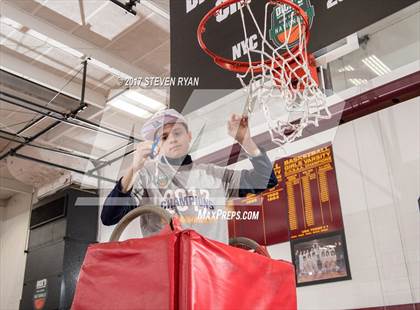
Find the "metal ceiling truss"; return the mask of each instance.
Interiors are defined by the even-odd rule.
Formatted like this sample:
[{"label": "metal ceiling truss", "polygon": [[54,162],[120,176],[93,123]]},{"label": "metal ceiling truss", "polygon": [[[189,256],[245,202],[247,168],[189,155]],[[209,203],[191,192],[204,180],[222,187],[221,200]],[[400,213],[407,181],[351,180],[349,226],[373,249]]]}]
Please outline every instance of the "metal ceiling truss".
[{"label": "metal ceiling truss", "polygon": [[[111,164],[133,152],[133,150],[108,161],[103,161],[103,159],[111,155],[125,147],[141,140],[108,127],[102,126],[91,121],[77,116],[82,111],[88,107],[84,100],[85,96],[86,83],[87,61],[83,61],[83,77],[80,103],[78,107],[68,113],[61,112],[49,107],[41,105],[0,90],[0,100],[27,110],[40,114],[40,116],[32,120],[16,133],[0,130],[0,138],[20,144],[11,149],[4,154],[0,156],[0,160],[5,158],[11,156],[28,160],[73,172],[109,182],[115,183],[117,181],[93,173],[100,169]],[[118,148],[98,158],[86,156],[75,153],[58,148],[51,148],[34,143],[34,141],[62,123],[81,128],[103,133],[112,136],[127,140],[128,144]],[[76,157],[80,159],[89,160],[96,168],[86,172],[62,165],[18,153],[25,146],[33,147],[70,156]],[[21,134],[26,131],[46,118],[54,119],[54,122],[31,137],[26,137]]]},{"label": "metal ceiling truss", "polygon": [[83,159],[94,161],[98,161],[98,159],[73,152],[60,148],[52,148],[42,145],[32,143],[28,141],[30,139],[27,137],[25,137],[18,134],[13,134],[9,132],[2,130],[0,130],[0,139],[4,139],[9,141],[12,142],[19,143],[21,144],[26,142],[26,146],[28,146],[45,150],[58,153],[65,155],[77,157]]},{"label": "metal ceiling truss", "polygon": [[[0,91],[0,99],[7,102],[32,111],[41,114],[41,117],[33,121],[22,129],[17,134],[0,130],[0,138],[1,138],[21,144],[0,157],[2,159],[8,156],[14,156],[63,169],[84,175],[111,182],[115,181],[93,173],[117,161],[134,152],[134,148],[127,152],[110,160],[106,161],[104,159],[140,140],[109,128],[103,127],[90,121],[81,118],[76,115],[85,106],[82,99],[81,104],[73,113],[63,113],[5,93]],[[419,71],[364,93],[345,100],[345,106],[344,111],[340,107],[340,113],[334,115],[333,120],[324,123],[316,130],[311,134],[330,128],[331,124],[341,124],[412,98],[419,95],[420,87],[420,73]],[[34,144],[33,141],[49,130],[63,122],[75,126],[115,136],[127,140],[127,143],[97,158],[93,158],[54,148],[50,148]],[[91,161],[94,164],[95,168],[85,172],[61,165],[48,162],[17,153],[16,151],[24,146],[28,146],[35,147],[50,151]],[[24,137],[19,134],[26,130],[46,117],[48,117],[58,120],[52,124],[48,130],[44,130],[32,137]],[[237,161],[239,158],[239,148],[237,154],[233,154],[230,147],[228,151],[223,149],[215,153],[203,157],[197,160],[197,162],[214,162],[219,163],[221,159],[227,156],[232,159],[228,162]],[[270,144],[271,140],[267,136],[267,132],[254,138],[268,151],[276,146]],[[17,100],[24,102],[24,104],[15,101]]]},{"label": "metal ceiling truss", "polygon": [[56,110],[49,107],[43,106],[30,101],[10,94],[2,91],[0,91],[0,99],[10,104],[29,110],[33,112],[38,113],[46,117],[74,126],[106,134],[123,139],[131,141],[141,141],[135,137],[120,132],[111,128],[105,127],[88,120],[78,117],[77,114],[86,108],[88,104],[80,105],[77,109],[72,111],[68,113],[64,113]]}]

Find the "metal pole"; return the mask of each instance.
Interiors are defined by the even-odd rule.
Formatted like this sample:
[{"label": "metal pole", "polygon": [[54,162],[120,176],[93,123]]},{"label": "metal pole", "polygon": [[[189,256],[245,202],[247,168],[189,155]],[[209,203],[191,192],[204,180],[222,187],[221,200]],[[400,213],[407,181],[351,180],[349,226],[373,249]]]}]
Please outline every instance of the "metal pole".
[{"label": "metal pole", "polygon": [[45,119],[45,116],[40,116],[40,117],[32,121],[28,124],[23,127],[25,128],[20,129],[17,133],[17,135],[19,135],[30,128],[36,124],[40,122],[44,119]]},{"label": "metal pole", "polygon": [[[64,116],[64,113],[61,112],[50,107],[41,105],[31,101],[21,98],[18,97],[2,91],[0,91],[0,95],[2,96],[9,97],[9,98],[23,102],[27,104],[29,104],[38,108],[44,110],[54,113]],[[44,112],[43,112],[44,114],[46,113]]]},{"label": "metal pole", "polygon": [[[138,142],[142,141],[132,136],[130,136],[113,129],[107,127],[101,126],[91,121],[87,120],[77,117],[69,118],[73,113],[68,114],[52,109],[53,108],[43,106],[27,100],[0,91],[0,96],[5,96],[25,103],[33,106],[59,115],[58,116],[37,110],[33,107],[29,107],[21,103],[19,103],[2,98],[0,99],[12,104],[30,110],[48,117],[63,121],[69,124],[83,128],[92,130],[96,131],[100,131],[106,134],[113,135],[117,137],[129,140],[133,140]],[[77,121],[86,124],[78,124],[73,121]],[[97,128],[92,128],[85,125],[88,124]]]},{"label": "metal pole", "polygon": [[4,137],[0,136],[0,139],[4,139],[9,141],[11,142],[22,143],[25,141],[21,141],[11,138]]},{"label": "metal pole", "polygon": [[[10,150],[5,154],[0,157],[0,160],[12,154],[14,154],[19,150],[25,146],[26,144],[31,142],[42,135],[58,125],[61,124],[61,121],[59,120],[51,124],[33,136],[26,139],[26,140],[16,147]],[[81,109],[82,111],[83,107],[78,107],[78,108],[70,112],[73,114],[77,114]]]},{"label": "metal pole", "polygon": [[33,161],[39,163],[63,169],[91,177],[103,180],[112,183],[116,183],[116,180],[111,179],[104,177],[83,172],[83,171],[68,167],[63,166],[55,163],[49,162],[39,159],[28,156],[21,154],[15,153],[11,156],[13,156],[24,159]]},{"label": "metal pole", "polygon": [[[93,161],[97,162],[97,159],[83,155],[74,153],[61,149],[56,149],[30,143],[26,143],[25,147],[26,146],[28,146],[45,150],[58,153],[65,155],[76,157],[82,159]],[[0,136],[0,139],[4,139],[9,141],[18,143],[22,143],[25,141],[20,141],[16,139],[7,137],[4,137]]]},{"label": "metal pole", "polygon": [[4,159],[6,157],[15,153],[20,149],[26,145],[27,143],[31,142],[51,129],[55,127],[62,122],[58,121],[57,121],[52,124],[48,126],[33,136],[27,139],[27,140],[16,147],[10,150],[5,154],[0,157],[0,160]]},{"label": "metal pole", "polygon": [[132,142],[130,142],[125,145],[118,147],[118,148],[111,151],[103,155],[96,159],[98,160],[102,160],[102,159],[107,157],[120,150],[131,145],[132,144],[134,143]]},{"label": "metal pole", "polygon": [[81,97],[80,102],[80,106],[84,106],[83,107],[87,106],[84,101],[85,99],[85,93],[86,83],[87,65],[87,60],[84,60],[83,63],[83,69],[82,84]]},{"label": "metal pole", "polygon": [[97,166],[93,169],[89,170],[88,173],[91,173],[97,170],[112,164],[113,163],[118,160],[125,157],[126,156],[134,152],[134,150],[130,150],[132,151],[127,152],[122,155],[115,158],[102,164]]},{"label": "metal pole", "polygon": [[[2,130],[0,128],[0,134],[11,136],[13,139],[18,138],[23,140],[21,141],[18,142],[20,143],[24,142],[24,141],[28,138],[20,136],[16,134]],[[0,137],[6,139],[8,138],[5,137]]]},{"label": "metal pole", "polygon": [[45,146],[37,145],[30,143],[29,142],[28,146],[45,150],[69,156],[77,157],[78,158],[92,161],[96,161],[96,159],[91,157],[79,154],[76,154],[65,150],[59,149],[50,148]]},{"label": "metal pole", "polygon": [[124,4],[117,0],[109,0],[112,2],[128,12],[134,15],[136,15],[137,14],[135,10],[133,8],[136,4],[137,0],[130,0],[128,1]]},{"label": "metal pole", "polygon": [[[52,118],[71,125],[82,128],[90,130],[97,132],[100,131],[103,133],[117,137],[123,139],[133,139],[136,141],[141,141],[136,138],[132,137],[126,135],[113,130],[109,130],[117,133],[108,132],[109,129],[108,129],[104,127],[99,127],[98,125],[94,124],[94,126],[98,126],[98,128],[93,128],[83,124],[78,124],[74,122],[75,118],[71,119],[71,118],[67,119],[62,115],[58,116],[48,113],[39,111],[34,108],[26,106],[23,104],[11,101],[7,99],[3,98],[0,99],[2,100],[13,105],[15,105],[26,109],[43,115],[47,117]],[[88,122],[82,121],[86,123]],[[0,94],[1,96],[1,91]]]}]

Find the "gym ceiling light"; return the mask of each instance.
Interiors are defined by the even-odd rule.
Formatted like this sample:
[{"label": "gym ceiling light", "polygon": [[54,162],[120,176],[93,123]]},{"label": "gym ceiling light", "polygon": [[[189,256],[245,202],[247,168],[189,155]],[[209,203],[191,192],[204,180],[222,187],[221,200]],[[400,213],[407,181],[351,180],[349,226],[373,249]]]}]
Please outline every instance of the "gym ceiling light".
[{"label": "gym ceiling light", "polygon": [[126,101],[118,96],[118,97],[113,99],[108,103],[112,106],[125,112],[144,119],[149,118],[153,114],[137,106]]},{"label": "gym ceiling light", "polygon": [[343,67],[338,69],[338,72],[340,73],[347,72],[351,72],[356,70],[350,65],[347,65]]},{"label": "gym ceiling light", "polygon": [[138,92],[133,90],[128,90],[112,98],[108,103],[110,105],[114,107],[124,111],[128,113],[144,119],[150,117],[154,113],[167,107],[162,103]]},{"label": "gym ceiling light", "polygon": [[381,61],[377,56],[372,54],[372,55],[362,59],[362,62],[372,71],[377,75],[382,76],[386,74],[391,72],[390,68]]},{"label": "gym ceiling light", "polygon": [[349,80],[353,85],[358,86],[363,85],[361,84],[366,84],[368,81],[366,79],[356,78],[350,78]]},{"label": "gym ceiling light", "polygon": [[158,111],[167,108],[165,107],[167,106],[160,102],[133,90],[128,90],[121,95],[131,100],[139,103],[147,109],[153,111],[151,112],[156,112]]}]

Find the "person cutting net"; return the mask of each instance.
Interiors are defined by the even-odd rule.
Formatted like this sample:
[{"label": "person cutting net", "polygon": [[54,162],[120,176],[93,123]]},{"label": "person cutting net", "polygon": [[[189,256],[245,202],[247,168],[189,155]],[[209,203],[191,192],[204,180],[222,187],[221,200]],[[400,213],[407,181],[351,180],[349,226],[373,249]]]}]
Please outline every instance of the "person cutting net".
[{"label": "person cutting net", "polygon": [[[139,143],[135,150],[132,164],[125,175],[118,182],[105,200],[101,215],[103,225],[114,225],[126,214],[134,208],[152,204],[163,208],[179,217],[183,227],[192,229],[209,238],[228,243],[228,229],[226,217],[200,218],[199,214],[216,215],[217,210],[225,210],[226,202],[229,198],[243,197],[251,193],[257,193],[277,185],[277,180],[273,171],[271,163],[265,152],[258,147],[251,137],[247,118],[233,113],[227,123],[228,134],[236,140],[247,154],[253,166],[252,170],[234,170],[212,164],[195,163],[189,154],[192,136],[185,118],[172,108],[155,113],[145,124],[142,129],[142,135],[145,141]],[[158,217],[150,214],[139,219],[143,236],[149,236],[159,231],[163,225]]]}]

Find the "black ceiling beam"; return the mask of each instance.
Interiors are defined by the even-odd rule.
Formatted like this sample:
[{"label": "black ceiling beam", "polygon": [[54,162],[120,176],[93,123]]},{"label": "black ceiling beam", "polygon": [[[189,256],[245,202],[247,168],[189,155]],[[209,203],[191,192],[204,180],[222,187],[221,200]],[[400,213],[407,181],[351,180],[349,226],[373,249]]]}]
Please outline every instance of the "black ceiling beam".
[{"label": "black ceiling beam", "polygon": [[23,159],[33,161],[38,163],[43,164],[57,168],[63,169],[83,175],[91,177],[112,183],[116,183],[116,180],[115,180],[98,175],[86,173],[83,171],[68,167],[58,164],[31,157],[29,156],[17,153],[15,153],[10,156],[12,156]]},{"label": "black ceiling beam", "polygon": [[41,121],[45,118],[45,116],[41,116],[39,117],[35,119],[34,119],[27,124],[21,129],[17,132],[17,135],[19,135],[23,132],[30,128]]},{"label": "black ceiling beam", "polygon": [[[35,103],[14,96],[0,91],[0,99],[10,104],[15,105],[20,107],[40,114],[46,117],[52,118],[71,125],[82,128],[114,136],[123,139],[127,140],[142,141],[136,138],[106,127],[97,124],[88,120],[82,119],[77,117],[73,117],[70,113],[68,114],[57,111],[48,107],[44,107]],[[19,103],[6,98],[4,97],[9,97],[15,100],[23,101],[26,104]],[[37,108],[44,109],[50,112],[45,112],[37,110]]]},{"label": "black ceiling beam", "polygon": [[[0,156],[0,160],[1,160],[10,155],[16,154],[18,150],[19,150],[41,136],[61,123],[61,119],[56,121],[29,138],[25,138],[25,141],[20,144],[14,148],[10,149],[5,155]],[[71,111],[69,115],[64,115],[61,113],[52,109],[49,111],[53,113],[61,114],[64,119],[68,119],[69,116],[74,117],[80,112],[84,110],[88,106],[84,102],[84,96],[86,83],[87,61],[86,59],[83,63],[83,77],[82,92],[81,96],[82,100],[78,107]],[[36,120],[32,120],[30,123],[25,126],[23,130],[19,131],[19,133],[27,129],[43,119],[43,117],[41,117]],[[35,103],[30,103],[29,101],[13,96],[17,100],[27,101],[29,104],[33,104],[41,108],[51,109]],[[43,116],[50,116],[50,113],[48,113]]]},{"label": "black ceiling beam", "polygon": [[[87,59],[83,63],[83,71],[81,97],[79,106],[75,109],[66,114],[46,106],[43,106],[31,101],[8,94],[0,90],[0,99],[13,105],[41,114],[41,116],[32,120],[15,134],[0,129],[1,138],[14,142],[19,143],[19,145],[0,156],[0,161],[8,156],[13,156],[70,171],[113,183],[117,181],[88,172],[87,173],[73,168],[50,162],[45,161],[40,159],[17,153],[22,148],[26,146],[34,147],[58,153],[69,156],[77,157],[83,159],[90,160],[96,166],[103,164],[97,159],[69,152],[64,150],[51,148],[33,144],[32,142],[50,130],[63,122],[74,126],[78,126],[87,129],[93,130],[97,132],[100,131],[107,134],[111,134],[120,138],[128,139],[132,143],[133,140],[138,141],[134,136],[129,136],[112,129],[99,126],[93,122],[77,117],[77,114],[87,108],[85,101],[85,95],[87,68]],[[20,134],[42,120],[47,117],[56,119],[56,121],[40,131],[33,136],[29,137],[22,137]],[[24,102],[23,104],[4,98],[8,97],[14,100]],[[73,121],[81,122],[83,124],[75,124]],[[41,109],[41,111],[36,109]]]},{"label": "black ceiling beam", "polygon": [[[10,150],[5,154],[1,156],[0,155],[0,160],[1,160],[10,155],[14,154],[19,150],[25,146],[27,144],[33,141],[41,136],[53,128],[60,124],[61,124],[61,120],[58,120],[53,123],[49,125],[34,135],[28,138],[23,142],[21,144]],[[73,114],[75,115],[84,109],[84,107],[83,106],[79,106],[79,107],[71,111],[72,116]]]},{"label": "black ceiling beam", "polygon": [[23,142],[28,138],[20,136],[14,133],[2,130],[1,128],[0,130],[0,134],[11,136],[13,138],[17,139],[21,139],[20,143],[21,142]]},{"label": "black ceiling beam", "polygon": [[115,162],[121,159],[134,152],[135,151],[134,149],[125,153],[124,154],[112,159],[101,164],[96,166],[95,168],[88,171],[90,173],[94,172],[105,167],[110,165]]},{"label": "black ceiling beam", "polygon": [[[28,146],[45,150],[58,153],[65,155],[76,157],[82,159],[98,162],[98,159],[91,157],[75,153],[59,148],[52,148],[45,146],[28,142],[27,142],[25,146]],[[13,142],[20,143],[24,143],[26,138],[6,132],[1,131],[0,129],[0,135],[0,139],[4,139]],[[1,134],[8,134],[9,136],[10,137],[4,136],[1,135]]]},{"label": "black ceiling beam", "polygon": [[[124,147],[120,147],[96,159],[60,150],[37,145],[30,143],[35,139],[39,137],[62,122],[78,127],[115,136],[116,137],[129,140],[128,146],[134,142],[141,141],[133,136],[127,135],[116,130],[99,125],[91,121],[77,117],[77,114],[88,106],[85,102],[85,96],[87,69],[87,60],[84,60],[80,103],[79,106],[76,110],[69,113],[64,113],[47,106],[43,106],[34,102],[0,91],[0,99],[10,104],[41,114],[41,116],[31,121],[21,129],[17,133],[13,138],[5,138],[5,139],[21,144],[4,155],[0,156],[0,160],[19,150],[26,145],[43,149],[54,152],[89,160],[93,162],[97,166],[103,167],[104,166],[101,159],[116,152]],[[47,117],[58,120],[34,136],[29,138],[20,137],[19,135]],[[108,165],[129,154],[124,154],[124,155],[114,159],[109,162]],[[22,141],[16,140],[16,138],[24,139]],[[7,97],[14,100],[9,100],[3,97]],[[99,169],[93,169],[94,172]],[[12,134],[7,132],[3,133]]]},{"label": "black ceiling beam", "polygon": [[116,152],[133,144],[133,142],[130,142],[113,150],[99,157],[97,160],[101,160],[115,153]]},{"label": "black ceiling beam", "polygon": [[135,7],[137,2],[141,2],[138,0],[130,0],[125,3],[123,3],[117,0],[109,0],[113,3],[119,6],[120,7],[133,15],[135,15],[138,13],[133,9],[133,5]]},{"label": "black ceiling beam", "polygon": [[15,153],[19,150],[25,146],[29,143],[33,141],[37,138],[44,134],[51,129],[57,126],[57,125],[61,123],[58,121],[56,121],[45,128],[33,136],[27,139],[19,145],[14,148],[10,149],[7,153],[1,156],[0,155],[0,160],[1,160],[10,155]]},{"label": "black ceiling beam", "polygon": [[[22,102],[36,108],[43,110],[44,111],[39,111],[32,108],[33,111],[42,114],[46,114],[45,110],[46,111],[62,116],[66,115],[70,115],[54,109],[48,106],[44,106],[42,105],[17,96],[11,94],[3,91],[0,91],[0,96],[5,97],[10,100],[12,99],[18,101]],[[25,107],[27,107],[22,104],[21,104],[24,109]]]},{"label": "black ceiling beam", "polygon": [[81,93],[80,106],[87,107],[87,105],[85,102],[85,94],[86,84],[87,66],[87,60],[84,60],[83,63],[83,69],[82,82]]},{"label": "black ceiling beam", "polygon": [[[11,142],[20,143],[24,143],[26,140],[26,138],[22,137],[17,135],[0,129],[0,139],[4,139]],[[0,155],[1,157],[1,153]]]}]

